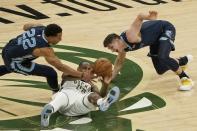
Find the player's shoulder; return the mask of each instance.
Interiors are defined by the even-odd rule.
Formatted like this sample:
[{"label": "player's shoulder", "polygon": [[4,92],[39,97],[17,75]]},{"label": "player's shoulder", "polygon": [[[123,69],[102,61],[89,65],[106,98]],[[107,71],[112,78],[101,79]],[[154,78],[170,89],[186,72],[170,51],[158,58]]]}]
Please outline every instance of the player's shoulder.
[{"label": "player's shoulder", "polygon": [[40,32],[45,31],[43,30],[47,27],[43,26],[33,26],[27,30],[34,30],[39,33]]}]

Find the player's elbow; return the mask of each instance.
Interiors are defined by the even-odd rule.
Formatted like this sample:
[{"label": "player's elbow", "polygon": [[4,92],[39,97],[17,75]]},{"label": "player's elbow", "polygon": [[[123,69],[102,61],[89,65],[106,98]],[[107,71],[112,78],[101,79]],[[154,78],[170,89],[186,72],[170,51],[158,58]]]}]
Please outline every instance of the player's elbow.
[{"label": "player's elbow", "polygon": [[26,31],[29,29],[29,24],[25,24],[23,27],[23,30]]},{"label": "player's elbow", "polygon": [[139,13],[137,16],[137,20],[142,21],[143,21],[143,13]]},{"label": "player's elbow", "polygon": [[27,31],[27,28],[25,24],[23,27],[24,32],[25,31]]}]

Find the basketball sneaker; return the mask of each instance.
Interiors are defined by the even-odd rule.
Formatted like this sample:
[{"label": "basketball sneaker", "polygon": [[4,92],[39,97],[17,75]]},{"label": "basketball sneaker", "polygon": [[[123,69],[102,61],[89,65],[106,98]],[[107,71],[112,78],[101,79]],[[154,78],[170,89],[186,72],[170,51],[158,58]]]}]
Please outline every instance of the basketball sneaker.
[{"label": "basketball sneaker", "polygon": [[187,55],[183,57],[179,58],[182,59],[184,59],[184,57],[187,58],[188,62],[184,65],[180,65],[180,66],[184,72],[188,66],[189,63],[193,60],[193,56],[189,54],[190,55]]},{"label": "basketball sneaker", "polygon": [[110,106],[112,104],[118,100],[120,93],[120,91],[118,87],[113,87],[109,92],[107,95],[107,96],[102,102],[99,106],[100,111],[106,111]]},{"label": "basketball sneaker", "polygon": [[41,126],[43,127],[47,127],[49,125],[49,121],[50,117],[54,110],[54,109],[50,104],[46,104],[44,107],[44,108],[41,113]]},{"label": "basketball sneaker", "polygon": [[181,87],[180,85],[179,90],[183,91],[187,91],[191,90],[194,84],[192,80],[186,77],[182,77],[184,78],[181,78]]}]

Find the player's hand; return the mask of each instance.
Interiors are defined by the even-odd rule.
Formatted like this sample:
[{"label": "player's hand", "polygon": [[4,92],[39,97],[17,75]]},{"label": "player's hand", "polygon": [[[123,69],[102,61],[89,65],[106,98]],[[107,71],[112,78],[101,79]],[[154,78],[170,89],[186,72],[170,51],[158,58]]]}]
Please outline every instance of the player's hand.
[{"label": "player's hand", "polygon": [[110,84],[112,80],[112,76],[105,76],[101,81],[105,84],[109,85]]},{"label": "player's hand", "polygon": [[92,77],[93,76],[89,73],[91,72],[86,71],[88,72],[83,72],[82,77],[81,79],[87,82],[91,81]]},{"label": "player's hand", "polygon": [[151,20],[156,20],[158,15],[158,12],[156,11],[149,11],[149,14],[148,19]]},{"label": "player's hand", "polygon": [[82,78],[81,79],[87,82],[89,82],[98,77],[99,76],[96,76],[93,72],[92,74],[92,70],[87,70],[89,71],[83,72]]}]

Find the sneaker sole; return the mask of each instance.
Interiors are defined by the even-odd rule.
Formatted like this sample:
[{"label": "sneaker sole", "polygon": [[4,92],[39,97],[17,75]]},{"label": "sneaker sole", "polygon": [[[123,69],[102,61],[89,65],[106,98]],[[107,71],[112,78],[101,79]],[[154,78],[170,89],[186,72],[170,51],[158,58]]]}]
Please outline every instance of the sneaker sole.
[{"label": "sneaker sole", "polygon": [[120,91],[118,87],[113,87],[109,92],[106,99],[107,99],[107,101],[108,105],[106,106],[104,107],[106,108],[100,108],[100,111],[106,111],[111,105],[112,104],[118,100],[120,93]]},{"label": "sneaker sole", "polygon": [[118,100],[120,93],[120,91],[118,87],[114,87],[110,90],[109,94],[110,95],[108,96],[113,98],[113,100],[109,102],[109,106],[110,105]]},{"label": "sneaker sole", "polygon": [[[52,112],[51,113],[46,113],[47,110],[50,110],[53,111],[53,107],[49,105],[48,104],[44,106],[44,109],[42,110],[42,112],[41,112],[41,126],[46,127],[49,125],[49,120],[52,113]],[[45,117],[47,117],[47,119]],[[45,116],[46,115],[46,116]]]},{"label": "sneaker sole", "polygon": [[179,89],[181,91],[189,91],[193,88],[194,84],[193,80],[192,82],[191,80],[191,85],[189,86],[180,86]]}]

